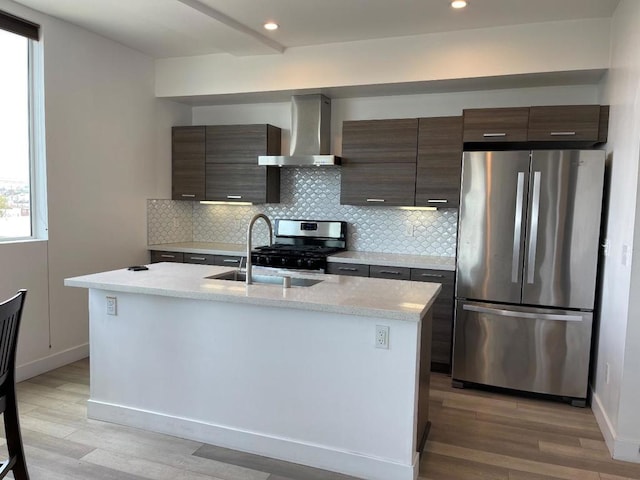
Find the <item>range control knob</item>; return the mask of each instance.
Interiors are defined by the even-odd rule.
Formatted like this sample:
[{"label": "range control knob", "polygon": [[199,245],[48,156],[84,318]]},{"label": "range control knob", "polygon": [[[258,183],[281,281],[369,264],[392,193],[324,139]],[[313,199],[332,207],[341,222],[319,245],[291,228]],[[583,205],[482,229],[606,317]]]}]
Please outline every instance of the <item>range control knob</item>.
[{"label": "range control knob", "polygon": [[301,268],[303,267],[305,263],[303,259],[301,259],[303,258],[297,259],[296,264],[296,265]]},{"label": "range control knob", "polygon": [[280,265],[285,266],[287,265],[287,258],[285,257],[281,257],[280,260]]}]

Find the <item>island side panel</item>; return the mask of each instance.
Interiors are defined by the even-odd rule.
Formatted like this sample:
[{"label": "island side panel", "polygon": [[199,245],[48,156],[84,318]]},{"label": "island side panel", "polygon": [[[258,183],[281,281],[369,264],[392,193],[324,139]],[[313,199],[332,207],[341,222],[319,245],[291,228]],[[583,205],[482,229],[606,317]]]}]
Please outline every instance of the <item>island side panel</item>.
[{"label": "island side panel", "polygon": [[[375,479],[410,479],[417,475],[416,396],[419,323],[303,310],[137,294],[90,289],[91,394],[89,413],[92,417],[168,433],[205,442],[320,467]],[[375,325],[390,326],[390,349],[375,348]],[[117,296],[118,316],[106,315],[106,296]]]},{"label": "island side panel", "polygon": [[419,363],[418,382],[417,419],[416,446],[419,453],[423,451],[428,435],[430,427],[429,414],[431,359],[432,329],[432,308],[430,308],[422,319],[420,326]]}]

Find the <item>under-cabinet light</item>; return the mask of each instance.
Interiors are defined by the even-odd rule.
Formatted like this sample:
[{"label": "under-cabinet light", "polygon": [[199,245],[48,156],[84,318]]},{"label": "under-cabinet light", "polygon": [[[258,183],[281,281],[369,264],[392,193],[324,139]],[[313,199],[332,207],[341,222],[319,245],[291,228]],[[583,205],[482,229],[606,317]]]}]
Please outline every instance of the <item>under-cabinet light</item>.
[{"label": "under-cabinet light", "polygon": [[201,201],[198,203],[202,204],[211,205],[238,205],[247,206],[254,205],[250,202],[237,202],[217,201]]},{"label": "under-cabinet light", "polygon": [[424,211],[436,211],[437,207],[430,206],[426,207],[414,206],[403,206],[401,207],[396,207],[399,209],[404,210],[408,210],[413,211],[411,210]]}]

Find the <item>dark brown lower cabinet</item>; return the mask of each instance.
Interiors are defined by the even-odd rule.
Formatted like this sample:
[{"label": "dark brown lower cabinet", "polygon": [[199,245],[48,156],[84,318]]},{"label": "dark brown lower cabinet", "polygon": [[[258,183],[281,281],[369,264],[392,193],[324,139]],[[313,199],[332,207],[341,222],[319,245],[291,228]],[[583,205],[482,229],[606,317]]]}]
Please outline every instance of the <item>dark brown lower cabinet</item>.
[{"label": "dark brown lower cabinet", "polygon": [[151,263],[168,262],[173,262],[184,263],[184,254],[180,252],[162,251],[151,251],[150,257]]},{"label": "dark brown lower cabinet", "polygon": [[198,254],[185,253],[183,256],[183,263],[203,264],[208,265],[213,265],[215,256],[208,254]]},{"label": "dark brown lower cabinet", "polygon": [[432,308],[433,315],[431,365],[432,371],[450,373],[451,369],[452,336],[453,328],[454,298],[454,290],[455,272],[450,271],[423,269],[411,269],[411,280],[418,281],[440,283],[442,284],[442,289]]}]

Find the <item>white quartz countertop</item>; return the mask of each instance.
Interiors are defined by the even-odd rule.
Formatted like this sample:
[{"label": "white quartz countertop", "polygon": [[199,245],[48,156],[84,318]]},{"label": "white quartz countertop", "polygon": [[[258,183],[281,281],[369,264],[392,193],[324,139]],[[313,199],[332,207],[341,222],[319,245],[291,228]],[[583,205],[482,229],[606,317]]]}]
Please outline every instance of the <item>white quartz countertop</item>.
[{"label": "white quartz countertop", "polygon": [[[148,265],[149,271],[131,271],[123,269],[65,279],[66,286],[143,294],[270,306],[384,318],[418,322],[430,307],[440,291],[441,285],[437,283],[418,282],[332,275],[294,275],[322,279],[320,283],[307,287],[293,287],[286,289],[279,285],[259,284],[246,285],[242,282],[205,278],[234,270],[227,267],[174,263],[157,263]],[[253,273],[266,273],[256,268]]]},{"label": "white quartz countertop", "polygon": [[209,242],[182,242],[178,243],[172,243],[148,245],[149,250],[202,254],[225,255],[246,255],[246,245],[240,244]]},{"label": "white quartz countertop", "polygon": [[449,257],[431,256],[385,253],[350,251],[346,251],[328,257],[328,262],[363,264],[383,266],[392,266],[414,268],[455,271],[455,257]]}]

